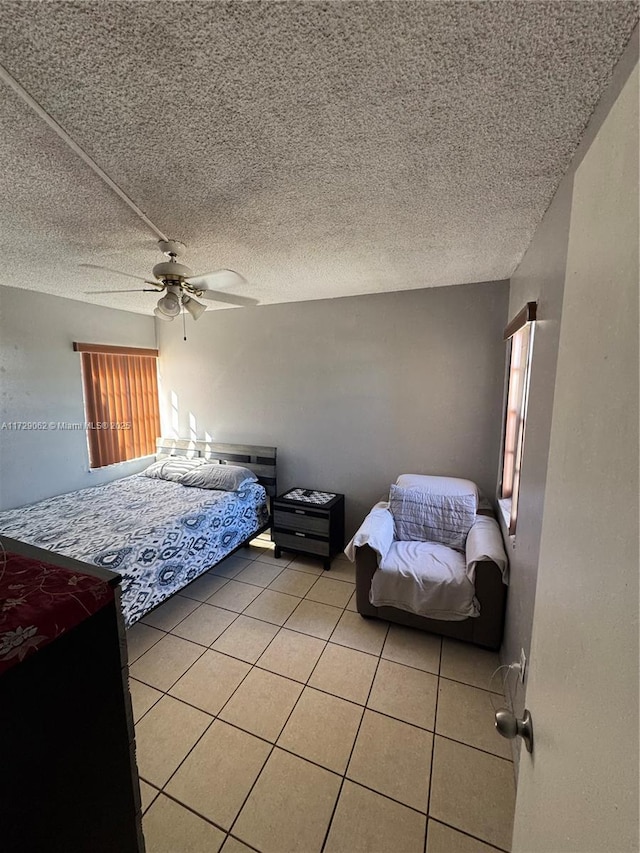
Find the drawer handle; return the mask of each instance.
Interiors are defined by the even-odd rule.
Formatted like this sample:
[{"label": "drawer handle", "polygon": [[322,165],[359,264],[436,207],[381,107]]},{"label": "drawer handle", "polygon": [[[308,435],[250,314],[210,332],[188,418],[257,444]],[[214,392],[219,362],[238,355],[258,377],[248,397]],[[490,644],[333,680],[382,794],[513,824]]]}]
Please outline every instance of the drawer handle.
[{"label": "drawer handle", "polygon": [[303,515],[307,515],[305,511],[300,509],[296,509],[295,511],[294,509],[295,514]]},{"label": "drawer handle", "polygon": [[300,532],[295,532],[295,535],[299,537],[306,538],[306,536],[304,533]]}]

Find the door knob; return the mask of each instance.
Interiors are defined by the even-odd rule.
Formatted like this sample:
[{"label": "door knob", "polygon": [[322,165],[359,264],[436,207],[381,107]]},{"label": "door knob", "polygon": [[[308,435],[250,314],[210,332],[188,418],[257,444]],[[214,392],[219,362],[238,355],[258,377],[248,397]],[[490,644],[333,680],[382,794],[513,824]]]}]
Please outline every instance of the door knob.
[{"label": "door knob", "polygon": [[495,726],[499,734],[508,739],[513,739],[518,736],[522,737],[525,743],[526,749],[530,754],[533,750],[533,732],[532,719],[529,711],[526,708],[522,719],[517,718],[508,708],[502,708],[495,712]]}]

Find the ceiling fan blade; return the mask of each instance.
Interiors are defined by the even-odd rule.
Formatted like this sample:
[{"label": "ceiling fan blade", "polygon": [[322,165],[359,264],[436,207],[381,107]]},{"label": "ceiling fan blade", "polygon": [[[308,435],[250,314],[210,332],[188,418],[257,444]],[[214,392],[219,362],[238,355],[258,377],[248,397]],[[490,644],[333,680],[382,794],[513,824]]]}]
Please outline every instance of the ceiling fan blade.
[{"label": "ceiling fan blade", "polygon": [[200,298],[212,301],[221,302],[243,307],[253,306],[259,304],[258,300],[249,297],[245,297],[237,295],[224,293],[218,291],[206,289],[202,291]]},{"label": "ceiling fan blade", "polygon": [[216,271],[189,277],[186,281],[195,287],[203,289],[216,288],[230,288],[235,286],[247,284],[247,280],[241,275],[233,270],[226,269],[222,269]]},{"label": "ceiling fan blade", "polygon": [[223,269],[187,278],[188,284],[202,291],[201,298],[239,306],[250,306],[258,304],[258,300],[248,297],[226,293],[214,288],[231,288],[247,284],[247,280],[240,274],[233,270],[227,269]]},{"label": "ceiling fan blade", "polygon": [[142,281],[146,283],[150,283],[145,278],[110,268],[104,267],[103,266],[86,263],[82,263],[78,266],[86,268],[96,269],[108,272],[135,279]]},{"label": "ceiling fan blade", "polygon": [[127,293],[136,292],[159,292],[155,289],[147,288],[136,288],[134,289],[103,290],[97,291],[85,291],[84,293],[88,295],[97,294],[103,294],[118,293],[129,292]]}]

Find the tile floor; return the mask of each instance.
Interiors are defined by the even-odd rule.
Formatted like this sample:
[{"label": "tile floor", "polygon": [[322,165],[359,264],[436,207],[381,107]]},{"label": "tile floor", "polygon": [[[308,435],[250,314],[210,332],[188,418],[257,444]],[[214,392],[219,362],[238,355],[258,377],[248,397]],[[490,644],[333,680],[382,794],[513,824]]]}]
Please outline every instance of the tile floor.
[{"label": "tile floor", "polygon": [[286,553],[277,561],[265,534],[152,612],[128,632],[130,676],[144,817],[143,823],[148,853],[321,853],[486,853],[510,850],[515,791],[509,744],[494,733],[492,706],[500,705],[500,696],[486,691],[498,656],[477,648],[375,620],[365,620],[355,611],[354,566],[341,555],[325,573],[319,561]]}]

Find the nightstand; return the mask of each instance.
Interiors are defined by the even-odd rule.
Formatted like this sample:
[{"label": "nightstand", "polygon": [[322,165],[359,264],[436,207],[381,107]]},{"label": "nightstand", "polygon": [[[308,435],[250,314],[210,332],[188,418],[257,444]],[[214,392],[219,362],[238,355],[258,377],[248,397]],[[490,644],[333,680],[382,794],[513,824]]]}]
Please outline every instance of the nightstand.
[{"label": "nightstand", "polygon": [[272,505],[273,519],[271,539],[275,544],[274,556],[280,558],[282,550],[289,550],[304,554],[323,558],[324,569],[329,570],[332,558],[344,549],[344,495],[307,489],[292,489],[274,499]]}]

